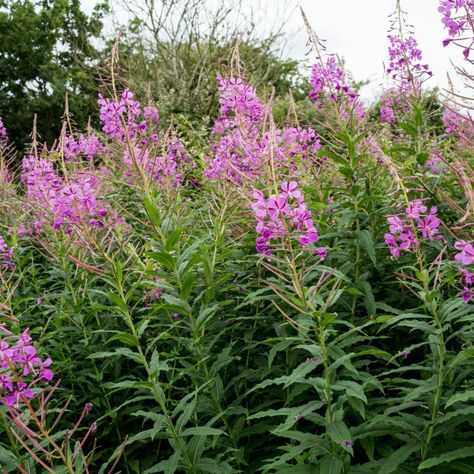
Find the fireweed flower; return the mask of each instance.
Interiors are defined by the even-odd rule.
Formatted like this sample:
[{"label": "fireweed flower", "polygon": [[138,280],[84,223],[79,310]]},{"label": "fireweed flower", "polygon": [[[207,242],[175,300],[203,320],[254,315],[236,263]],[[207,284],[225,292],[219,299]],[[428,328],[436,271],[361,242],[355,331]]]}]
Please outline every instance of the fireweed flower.
[{"label": "fireweed flower", "polygon": [[456,249],[460,251],[454,258],[459,262],[464,265],[469,265],[474,263],[474,247],[472,243],[468,243],[464,241],[459,241],[454,244]]},{"label": "fireweed flower", "polygon": [[436,147],[431,150],[430,158],[425,162],[424,169],[434,174],[440,174],[446,171],[443,165],[443,162],[439,148]]},{"label": "fireweed flower", "polygon": [[440,239],[439,230],[440,221],[437,215],[437,208],[433,206],[429,211],[426,205],[424,205],[422,200],[418,199],[410,202],[403,215],[391,215],[387,217],[387,221],[390,233],[384,234],[385,243],[389,248],[392,256],[398,258],[401,254],[402,250],[411,250],[415,248],[419,245],[419,237],[416,232],[419,232],[424,240],[429,241]]},{"label": "fireweed flower", "polygon": [[401,356],[405,358],[405,359],[409,356],[411,352],[407,350],[402,350],[404,351],[399,351],[397,355],[397,356]]},{"label": "fireweed flower", "polygon": [[380,121],[383,123],[396,124],[401,116],[411,110],[410,104],[408,102],[406,96],[406,92],[397,87],[392,87],[385,91],[384,91],[380,98]]},{"label": "fireweed flower", "polygon": [[451,42],[463,48],[463,55],[466,59],[469,58],[471,48],[474,41],[473,36],[474,0],[440,0],[438,10],[442,15],[442,22],[445,28],[448,32],[449,37],[443,41],[443,46],[448,46]]},{"label": "fireweed flower", "polygon": [[15,269],[14,254],[14,247],[9,246],[2,236],[0,236],[0,276],[4,274],[8,269]]},{"label": "fireweed flower", "polygon": [[6,129],[3,122],[2,118],[0,116],[0,146],[2,146],[6,145],[8,141],[8,137]]},{"label": "fireweed flower", "polygon": [[212,154],[206,158],[207,165],[204,171],[204,176],[209,179],[220,180],[228,180],[236,184],[241,184],[246,180],[265,175],[269,158],[272,154],[277,165],[296,171],[297,167],[296,162],[297,158],[304,164],[320,147],[319,138],[312,128],[303,129],[298,127],[278,129],[271,135],[265,131],[265,118],[267,113],[272,114],[259,99],[254,88],[239,78],[217,76],[220,98],[220,111],[213,128],[211,144]]},{"label": "fireweed flower", "polygon": [[[474,247],[473,242],[457,241],[454,246],[458,252],[453,258],[463,266],[469,266],[474,264]],[[461,296],[465,302],[469,302],[474,295],[474,272],[470,271],[474,269],[474,267],[469,269],[461,267],[457,267],[461,273],[461,281],[464,287]]]},{"label": "fireweed flower", "polygon": [[38,354],[27,329],[20,335],[15,335],[4,326],[0,326],[0,401],[8,406],[18,405],[28,399],[34,398],[35,392],[41,389],[42,384],[50,382],[53,378],[54,374],[50,368],[53,362],[50,358],[42,359]]},{"label": "fireweed flower", "polygon": [[123,220],[110,211],[108,203],[99,196],[102,190],[102,182],[89,170],[78,170],[70,172],[66,178],[56,172],[53,162],[49,159],[32,156],[27,156],[23,159],[21,179],[27,186],[27,199],[39,205],[37,209],[38,216],[36,220],[36,232],[39,233],[45,220],[49,222],[50,217],[54,230],[65,226],[70,229],[71,224],[86,223],[98,228],[103,228],[106,222],[114,226],[123,222]]},{"label": "fireweed flower", "polygon": [[419,48],[416,40],[413,36],[409,36],[404,39],[398,35],[388,35],[390,45],[388,49],[388,65],[386,71],[389,76],[395,84],[384,92],[380,99],[380,119],[382,123],[396,124],[401,116],[411,110],[410,101],[411,97],[421,95],[421,85],[424,79],[433,75],[427,64],[423,64],[422,57],[422,52]]},{"label": "fireweed flower", "polygon": [[311,69],[310,83],[312,88],[309,95],[319,108],[323,108],[325,97],[342,106],[341,110],[343,117],[348,117],[351,107],[359,118],[365,117],[365,111],[353,86],[346,76],[346,74],[338,58],[334,54],[327,57],[326,61],[314,64]]},{"label": "fireweed flower", "polygon": [[447,107],[445,107],[443,114],[443,123],[445,127],[445,132],[449,135],[451,135],[461,140],[461,142],[471,145],[474,140],[474,122],[471,116],[467,111],[462,114],[460,112]]},{"label": "fireweed flower", "polygon": [[100,154],[106,152],[106,148],[100,141],[96,135],[92,134],[88,136],[80,135],[77,140],[72,136],[69,135],[65,137],[64,144],[64,151],[65,161],[76,163],[80,163],[84,160],[91,161]]},{"label": "fireweed flower", "polygon": [[432,75],[428,65],[422,63],[422,52],[419,48],[416,40],[412,35],[404,39],[397,35],[388,35],[390,45],[388,49],[389,59],[387,70],[387,74],[398,83],[400,90],[404,91],[408,90],[415,93],[421,84],[421,80],[426,76]]},{"label": "fireweed flower", "polygon": [[126,148],[124,152],[123,160],[126,167],[125,176],[132,178],[130,182],[134,181],[135,170],[137,166],[159,183],[170,182],[175,186],[182,183],[183,179],[181,168],[185,165],[189,166],[192,164],[188,154],[182,142],[175,136],[168,133],[158,133],[156,129],[160,123],[160,117],[157,108],[153,106],[144,106],[142,115],[141,102],[134,100],[134,94],[129,90],[125,88],[117,102],[115,102],[100,95],[98,102],[100,106],[100,118],[103,124],[102,129],[110,138],[125,143],[128,137],[132,142],[132,149]]},{"label": "fireweed flower", "polygon": [[[282,183],[279,194],[273,194],[266,199],[263,193],[257,189],[253,191],[253,200],[251,206],[254,211],[257,222],[256,229],[258,235],[256,239],[256,250],[263,255],[272,255],[272,242],[280,243],[286,237],[296,237],[303,247],[317,242],[319,238],[316,228],[313,223],[311,214],[305,203],[303,194],[299,189],[296,181]],[[326,255],[326,248],[317,248],[313,251],[323,259]]]}]

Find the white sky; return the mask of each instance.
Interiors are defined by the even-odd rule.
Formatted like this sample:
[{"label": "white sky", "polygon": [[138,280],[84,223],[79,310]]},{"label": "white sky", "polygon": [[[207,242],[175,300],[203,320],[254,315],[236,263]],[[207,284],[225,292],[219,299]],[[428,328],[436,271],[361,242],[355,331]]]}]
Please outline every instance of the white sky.
[{"label": "white sky", "polygon": [[[285,29],[289,39],[285,52],[286,56],[301,60],[305,59],[307,51],[306,42],[307,36],[298,7],[302,6],[312,26],[320,37],[326,40],[327,52],[336,53],[346,61],[346,66],[356,80],[370,79],[370,84],[362,89],[362,97],[369,100],[375,97],[383,81],[383,64],[386,59],[388,43],[387,34],[390,25],[389,16],[395,9],[396,0],[287,0],[291,7],[285,11],[277,8],[278,0],[252,0],[253,8],[257,8],[269,26],[275,19],[281,21],[282,15],[289,16]],[[426,83],[428,87],[447,87],[447,72],[454,76],[450,59],[460,65],[462,57],[462,50],[452,45],[444,48],[441,41],[447,37],[441,22],[441,16],[437,9],[439,4],[438,0],[401,0],[408,24],[412,25],[420,48],[423,52],[423,60],[430,66],[434,76]],[[120,22],[127,23],[127,16],[116,9],[116,2],[110,0],[111,7],[116,10]],[[82,0],[84,10],[89,11],[97,0]],[[212,4],[219,5],[229,0],[206,0]],[[262,30],[268,25],[261,24]]]}]

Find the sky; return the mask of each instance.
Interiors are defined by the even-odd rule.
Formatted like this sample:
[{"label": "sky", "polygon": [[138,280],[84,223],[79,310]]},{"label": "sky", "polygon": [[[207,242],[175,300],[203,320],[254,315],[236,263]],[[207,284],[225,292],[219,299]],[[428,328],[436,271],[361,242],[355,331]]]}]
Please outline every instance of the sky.
[{"label": "sky", "polygon": [[[375,98],[383,82],[384,62],[387,56],[388,41],[387,36],[390,25],[389,15],[395,11],[396,0],[285,0],[289,7],[283,10],[274,7],[280,0],[252,0],[252,6],[257,9],[266,23],[258,26],[264,31],[266,27],[270,28],[273,21],[287,18],[284,30],[288,39],[283,52],[284,56],[306,61],[309,65],[312,57],[307,55],[307,35],[299,9],[303,8],[309,21],[319,37],[325,39],[327,53],[336,53],[345,60],[346,66],[356,81],[369,80],[369,84],[363,87],[361,94],[363,99],[370,100]],[[462,53],[460,49],[453,46],[443,47],[442,42],[447,36],[443,29],[440,14],[437,10],[439,0],[401,0],[402,7],[406,14],[407,22],[412,26],[420,48],[423,52],[423,61],[428,64],[434,75],[427,83],[426,87],[448,87],[447,72],[454,79],[454,71],[451,60],[460,65]],[[119,23],[125,24],[128,19],[126,14],[118,8],[116,0],[109,0]],[[83,8],[89,12],[97,0],[82,0]],[[217,6],[229,0],[202,0]]]}]

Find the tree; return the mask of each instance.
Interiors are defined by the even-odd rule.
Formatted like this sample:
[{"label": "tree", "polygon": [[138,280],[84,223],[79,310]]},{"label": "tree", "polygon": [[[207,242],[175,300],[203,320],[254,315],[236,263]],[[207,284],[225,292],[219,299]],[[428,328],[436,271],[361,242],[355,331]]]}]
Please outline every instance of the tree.
[{"label": "tree", "polygon": [[0,0],[0,105],[0,113],[11,138],[21,151],[27,140],[32,127],[34,114],[38,116],[37,129],[42,141],[51,144],[59,133],[65,102],[65,96],[68,94],[70,110],[79,126],[85,126],[90,115],[96,113],[96,104],[98,88],[95,80],[98,52],[94,44],[101,36],[103,15],[107,12],[107,3],[101,3],[95,7],[93,14],[89,17],[80,9],[80,0]]}]

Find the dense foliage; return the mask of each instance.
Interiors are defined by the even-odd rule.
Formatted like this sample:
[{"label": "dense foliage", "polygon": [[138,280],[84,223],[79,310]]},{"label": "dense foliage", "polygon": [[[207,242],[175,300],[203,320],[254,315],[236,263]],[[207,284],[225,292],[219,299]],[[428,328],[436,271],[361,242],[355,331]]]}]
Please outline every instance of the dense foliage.
[{"label": "dense foliage", "polygon": [[[112,47],[109,85],[96,101],[101,130],[77,131],[66,114],[55,148],[42,147],[36,134],[17,174],[6,165],[13,152],[7,118],[0,122],[0,319],[0,468],[5,472],[42,473],[362,473],[472,473],[474,468],[474,309],[474,164],[474,128],[469,106],[446,102],[442,108],[424,92],[431,73],[413,34],[407,31],[397,10],[397,25],[389,36],[388,72],[392,86],[382,92],[378,107],[366,109],[337,55],[329,54],[307,24],[316,60],[311,69],[309,99],[315,112],[308,118],[291,99],[287,119],[276,122],[271,99],[263,100],[241,70],[238,48],[234,48],[226,72],[215,76],[219,105],[210,134],[193,137],[179,117],[162,123],[158,106],[145,93],[139,101],[117,74],[119,45]],[[440,0],[440,11],[449,36],[444,47],[459,47],[466,82],[473,62],[464,37],[473,23],[473,0]]]}]

